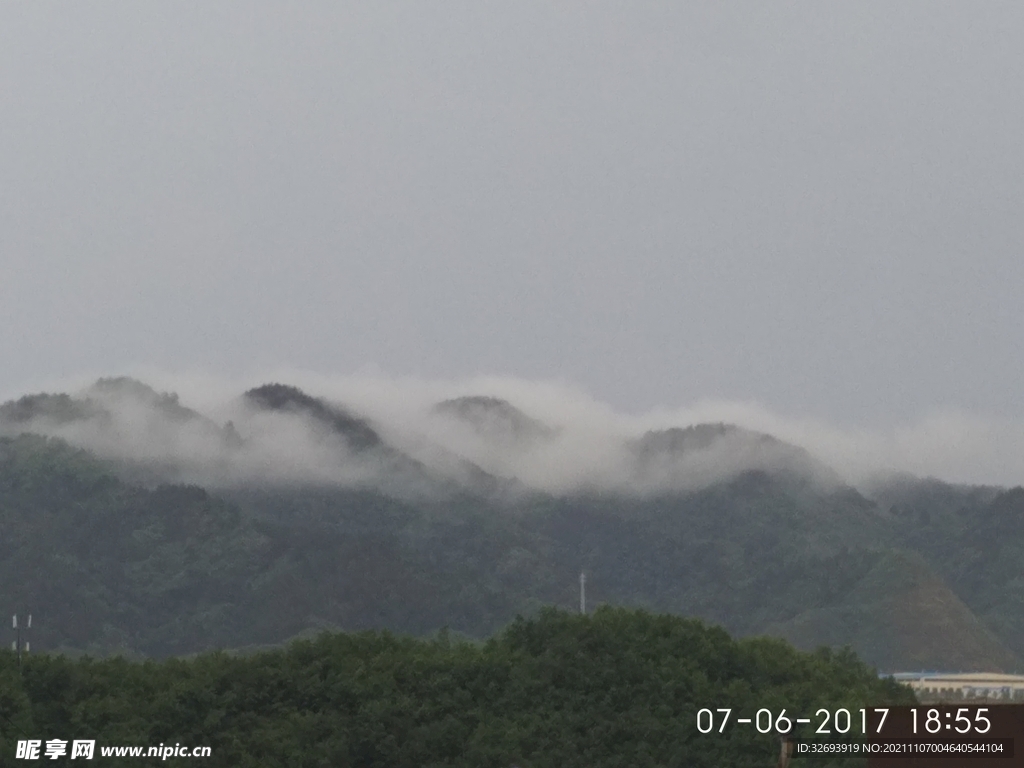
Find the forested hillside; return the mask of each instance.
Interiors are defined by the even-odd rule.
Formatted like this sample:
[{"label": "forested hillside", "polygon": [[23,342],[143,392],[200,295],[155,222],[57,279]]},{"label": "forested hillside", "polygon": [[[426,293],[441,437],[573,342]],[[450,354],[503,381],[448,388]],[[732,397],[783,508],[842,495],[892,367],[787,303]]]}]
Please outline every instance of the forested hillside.
[{"label": "forested hillside", "polygon": [[[476,450],[481,466],[449,451],[393,444],[389,433],[360,415],[287,386],[271,385],[246,392],[236,422],[222,425],[135,381],[99,381],[85,396],[35,395],[0,406],[0,504],[0,599],[7,613],[34,613],[33,644],[39,650],[161,656],[275,643],[316,628],[384,629],[420,635],[443,628],[480,638],[547,604],[571,609],[578,601],[578,573],[587,572],[589,604],[636,606],[709,620],[739,635],[776,634],[803,648],[850,645],[870,664],[886,669],[1018,670],[1024,653],[1024,489],[965,488],[902,477],[864,496],[799,448],[721,424],[651,432],[621,446],[626,485],[547,491],[492,473],[487,451]],[[547,449],[561,434],[503,401],[481,397],[444,401],[429,412],[512,456]],[[180,480],[207,477],[208,487]],[[74,448],[66,440],[89,443],[90,450]]]},{"label": "forested hillside", "polygon": [[[782,641],[765,639],[732,640],[725,632],[693,620],[604,607],[586,618],[548,609],[532,620],[518,619],[487,643],[457,642],[444,633],[428,641],[382,633],[326,634],[276,650],[247,656],[207,653],[191,659],[141,664],[119,659],[100,661],[49,656],[29,657],[20,673],[11,652],[0,652],[0,753],[8,764],[17,739],[96,739],[98,765],[117,760],[98,757],[100,746],[177,744],[212,747],[204,765],[237,768],[304,766],[416,768],[435,766],[550,768],[642,768],[649,766],[760,768],[773,763],[778,737],[733,723],[724,733],[699,734],[695,721],[699,708],[732,708],[737,718],[764,708],[789,714],[912,703],[910,690],[881,679],[849,653],[799,653]],[[828,765],[823,761],[804,760],[807,768]],[[843,760],[841,766],[856,768],[857,761]],[[167,765],[189,762],[172,758]]]}]

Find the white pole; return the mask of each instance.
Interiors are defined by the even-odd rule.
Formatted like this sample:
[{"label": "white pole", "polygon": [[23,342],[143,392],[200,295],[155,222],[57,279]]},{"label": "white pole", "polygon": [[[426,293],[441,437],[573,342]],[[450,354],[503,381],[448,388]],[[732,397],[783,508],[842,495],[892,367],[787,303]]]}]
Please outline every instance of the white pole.
[{"label": "white pole", "polygon": [[581,570],[580,577],[580,614],[586,614],[585,589],[586,578],[585,573]]}]

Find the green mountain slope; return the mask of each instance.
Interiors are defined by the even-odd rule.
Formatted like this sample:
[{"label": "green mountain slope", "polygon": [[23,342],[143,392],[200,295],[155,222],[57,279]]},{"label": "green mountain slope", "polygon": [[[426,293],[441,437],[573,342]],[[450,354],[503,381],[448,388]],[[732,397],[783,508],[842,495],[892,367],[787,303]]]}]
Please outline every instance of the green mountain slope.
[{"label": "green mountain slope", "polygon": [[[530,496],[512,508],[469,495],[431,504],[390,498],[374,491],[303,487],[236,490],[224,499],[196,487],[164,485],[149,489],[124,483],[91,457],[60,442],[27,435],[0,440],[0,595],[10,612],[34,612],[36,648],[163,655],[278,642],[312,627],[351,629],[386,628],[420,634],[445,626],[472,636],[487,636],[521,613],[532,613],[544,604],[573,607],[579,568],[587,570],[591,605],[607,602],[704,617],[745,635],[790,622],[781,634],[808,648],[817,643],[850,644],[876,662],[899,668],[921,666],[924,660],[966,659],[957,668],[990,663],[1006,669],[1015,663],[995,642],[973,644],[949,632],[907,639],[894,627],[886,590],[905,581],[907,569],[884,569],[868,545],[885,531],[885,517],[854,492],[843,490],[823,494],[793,478],[754,473],[697,493],[644,499]],[[866,606],[845,631],[826,636],[814,617]],[[955,599],[961,634],[977,635],[977,620]]]},{"label": "green mountain slope", "polygon": [[[740,635],[778,632],[803,647],[848,644],[888,669],[932,667],[1017,669],[1024,652],[1024,490],[963,487],[899,477],[864,497],[803,450],[761,434],[717,424],[651,432],[620,444],[627,485],[550,494],[484,471],[448,448],[419,443],[344,406],[281,384],[258,387],[237,400],[225,426],[136,381],[106,378],[73,399],[64,395],[29,396],[0,406],[0,487],[0,607],[36,615],[35,647],[166,655],[211,648],[272,644],[317,627],[430,633],[443,626],[479,638],[544,605],[575,607],[579,571],[587,572],[589,603],[639,606],[713,621]],[[424,418],[517,452],[554,449],[562,433],[497,398],[463,397],[426,410]],[[54,439],[19,432],[46,429],[100,447],[110,464]],[[197,474],[219,485],[217,491],[173,482]]]},{"label": "green mountain slope", "polygon": [[868,662],[884,670],[936,669],[960,671],[1006,671],[1018,668],[1021,662],[971,611],[949,588],[919,554],[892,551],[878,554],[874,567],[848,591],[831,604],[806,611],[787,621],[769,625],[766,632],[788,639],[803,648],[849,644]]},{"label": "green mountain slope", "polygon": [[985,487],[955,486],[933,480],[919,481],[903,480],[877,492],[892,521],[893,540],[897,545],[920,552],[956,594],[1020,657],[1024,657],[1024,489],[1019,487],[1007,490]]}]

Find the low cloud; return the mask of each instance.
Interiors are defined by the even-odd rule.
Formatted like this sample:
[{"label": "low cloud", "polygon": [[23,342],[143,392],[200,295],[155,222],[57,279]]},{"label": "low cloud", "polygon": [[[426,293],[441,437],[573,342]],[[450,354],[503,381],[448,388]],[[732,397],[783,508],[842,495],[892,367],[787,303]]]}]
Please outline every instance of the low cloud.
[{"label": "low cloud", "polygon": [[[237,379],[147,371],[138,376],[154,390],[129,384],[51,386],[95,407],[93,412],[71,418],[60,407],[8,409],[0,427],[6,434],[29,431],[57,436],[131,469],[143,477],[225,486],[254,482],[416,486],[418,491],[483,483],[556,492],[584,489],[643,492],[701,486],[748,468],[794,468],[828,482],[843,480],[863,487],[888,474],[903,472],[966,483],[1017,485],[1024,479],[1024,425],[963,412],[940,412],[916,422],[875,429],[845,428],[815,420],[787,417],[756,403],[706,400],[682,407],[631,414],[620,412],[569,383],[486,376],[450,381],[388,376],[372,371],[346,376],[326,376],[304,371],[281,370],[257,377]],[[270,381],[290,384],[370,423],[389,450],[357,450],[340,434],[301,410],[265,411],[242,397],[244,391]],[[747,432],[724,432],[706,445],[700,442],[712,433],[678,432],[651,442],[649,433],[720,422],[775,437],[773,442]],[[682,450],[649,450],[678,443],[689,446]]]}]

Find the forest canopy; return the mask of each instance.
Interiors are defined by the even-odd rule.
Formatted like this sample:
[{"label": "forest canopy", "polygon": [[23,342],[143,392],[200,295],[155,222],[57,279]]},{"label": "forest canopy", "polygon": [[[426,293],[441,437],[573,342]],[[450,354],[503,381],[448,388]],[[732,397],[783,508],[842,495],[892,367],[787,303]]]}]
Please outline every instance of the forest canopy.
[{"label": "forest canopy", "polygon": [[[732,639],[724,630],[697,620],[604,606],[588,617],[548,608],[532,619],[519,618],[486,642],[465,641],[443,631],[426,640],[384,632],[328,633],[249,655],[219,651],[161,661],[39,655],[25,656],[21,668],[10,650],[0,654],[0,743],[4,765],[13,758],[17,739],[96,739],[99,765],[99,746],[177,744],[212,747],[207,766],[408,766],[580,767],[610,766],[765,766],[773,764],[778,737],[740,726],[701,735],[695,725],[700,708],[727,708],[752,715],[760,708],[812,714],[819,707],[850,709],[913,702],[911,691],[879,677],[850,651],[799,652],[782,640],[763,638]],[[166,765],[189,762],[173,756]]]}]

